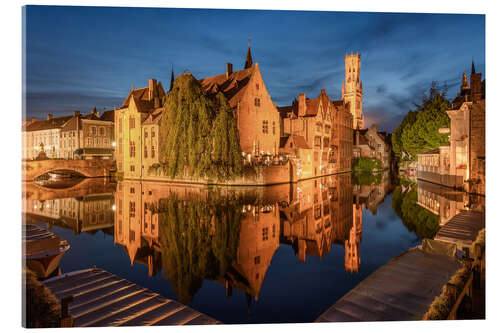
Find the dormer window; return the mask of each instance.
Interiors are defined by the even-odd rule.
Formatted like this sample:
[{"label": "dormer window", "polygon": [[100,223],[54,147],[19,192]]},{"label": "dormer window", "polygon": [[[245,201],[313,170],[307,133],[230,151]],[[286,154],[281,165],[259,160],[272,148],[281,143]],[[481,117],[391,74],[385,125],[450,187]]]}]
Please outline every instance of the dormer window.
[{"label": "dormer window", "polygon": [[255,106],[260,107],[260,99],[259,98],[255,98],[254,102]]}]

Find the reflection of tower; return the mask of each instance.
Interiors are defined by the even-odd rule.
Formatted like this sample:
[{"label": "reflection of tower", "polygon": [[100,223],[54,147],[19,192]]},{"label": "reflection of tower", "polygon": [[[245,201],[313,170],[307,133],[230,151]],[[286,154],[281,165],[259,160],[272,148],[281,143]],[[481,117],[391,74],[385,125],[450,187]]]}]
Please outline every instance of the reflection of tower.
[{"label": "reflection of tower", "polygon": [[349,239],[345,241],[345,270],[350,273],[354,272],[358,272],[360,264],[359,245],[361,241],[362,231],[362,206],[359,202],[359,195],[356,195],[356,203],[353,204],[353,224],[350,230],[349,235]]},{"label": "reflection of tower", "polygon": [[345,79],[342,86],[342,98],[345,103],[349,103],[349,109],[353,117],[353,129],[364,129],[364,118],[362,110],[362,98],[363,90],[362,81],[360,81],[360,56],[357,52],[356,54],[349,54],[345,55]]}]

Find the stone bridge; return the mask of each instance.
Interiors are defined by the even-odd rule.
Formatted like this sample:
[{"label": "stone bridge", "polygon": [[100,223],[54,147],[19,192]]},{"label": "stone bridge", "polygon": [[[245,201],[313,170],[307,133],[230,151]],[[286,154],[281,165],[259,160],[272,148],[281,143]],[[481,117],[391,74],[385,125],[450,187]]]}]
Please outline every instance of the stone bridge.
[{"label": "stone bridge", "polygon": [[33,181],[38,177],[52,171],[70,171],[89,178],[101,177],[105,177],[109,176],[111,170],[115,169],[115,161],[109,160],[52,160],[33,161],[23,161],[22,166],[23,173],[22,180],[25,181]]}]

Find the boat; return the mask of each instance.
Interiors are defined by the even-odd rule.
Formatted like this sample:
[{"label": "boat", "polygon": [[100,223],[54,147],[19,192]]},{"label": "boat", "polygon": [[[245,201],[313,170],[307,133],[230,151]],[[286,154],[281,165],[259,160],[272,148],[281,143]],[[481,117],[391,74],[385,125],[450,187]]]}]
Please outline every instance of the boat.
[{"label": "boat", "polygon": [[59,268],[59,263],[65,252],[69,250],[70,246],[67,241],[57,236],[53,233],[37,225],[27,224],[23,224],[23,261],[28,269],[32,270],[40,279],[45,279],[53,275],[53,273]]}]

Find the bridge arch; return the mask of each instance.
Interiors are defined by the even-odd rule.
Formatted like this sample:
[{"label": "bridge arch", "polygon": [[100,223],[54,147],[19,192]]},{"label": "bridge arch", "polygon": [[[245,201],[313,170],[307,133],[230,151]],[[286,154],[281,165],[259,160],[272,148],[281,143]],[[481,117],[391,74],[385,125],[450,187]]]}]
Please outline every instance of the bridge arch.
[{"label": "bridge arch", "polygon": [[114,169],[114,161],[110,160],[44,160],[40,161],[27,161],[23,162],[23,181],[31,181],[47,173],[57,171],[70,171],[81,175],[88,178],[109,176],[111,170]]}]

